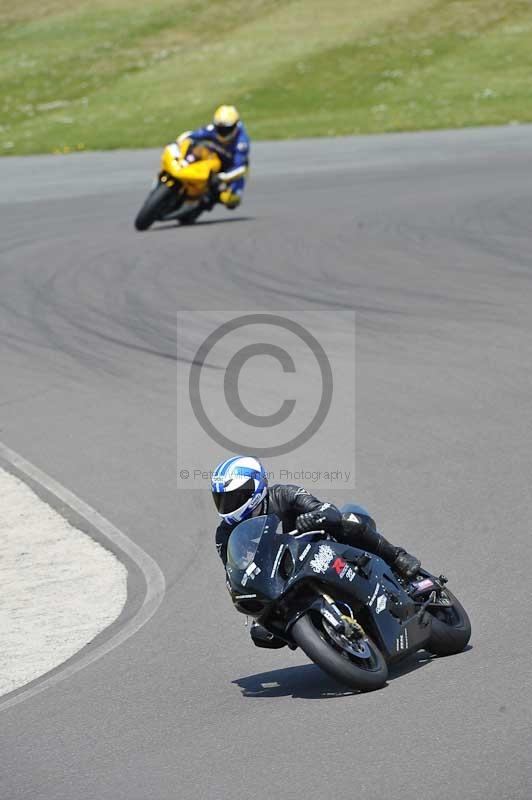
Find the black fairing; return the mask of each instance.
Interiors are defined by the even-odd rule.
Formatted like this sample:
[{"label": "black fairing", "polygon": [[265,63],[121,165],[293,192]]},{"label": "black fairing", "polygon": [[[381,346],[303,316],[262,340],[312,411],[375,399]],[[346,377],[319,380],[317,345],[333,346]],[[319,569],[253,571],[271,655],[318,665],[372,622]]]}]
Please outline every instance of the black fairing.
[{"label": "black fairing", "polygon": [[323,593],[327,594],[339,607],[346,602],[357,620],[374,640],[386,659],[390,661],[423,647],[430,634],[430,617],[419,613],[420,609],[382,559],[373,554],[329,540],[310,534],[298,538],[282,532],[280,520],[273,514],[247,520],[236,527],[229,538],[227,566],[228,586],[237,609],[266,623],[277,634],[290,640],[289,626],[300,616],[323,602]]},{"label": "black fairing", "polygon": [[[228,579],[237,608],[239,595],[255,594],[257,599],[267,605],[281,597],[286,590],[289,579],[285,571],[279,569],[279,564],[286,551],[291,554],[294,564],[299,554],[299,542],[288,534],[282,533],[282,524],[274,514],[250,519],[239,524],[232,532],[227,545],[227,561],[226,568]],[[247,609],[238,609],[248,613]],[[258,572],[252,565],[256,565]]]}]

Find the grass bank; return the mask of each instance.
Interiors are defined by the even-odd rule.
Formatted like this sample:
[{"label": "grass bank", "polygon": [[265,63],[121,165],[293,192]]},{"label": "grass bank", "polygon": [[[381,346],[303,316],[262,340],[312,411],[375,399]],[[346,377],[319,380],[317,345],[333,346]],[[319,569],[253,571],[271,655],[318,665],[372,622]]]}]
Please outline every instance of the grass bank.
[{"label": "grass bank", "polygon": [[195,0],[157,0],[143,5],[130,0],[31,0],[19,5],[0,0],[0,154],[158,146],[184,128],[203,123],[221,101],[239,105],[253,138],[283,138],[439,128],[532,121],[532,0],[357,0]]}]

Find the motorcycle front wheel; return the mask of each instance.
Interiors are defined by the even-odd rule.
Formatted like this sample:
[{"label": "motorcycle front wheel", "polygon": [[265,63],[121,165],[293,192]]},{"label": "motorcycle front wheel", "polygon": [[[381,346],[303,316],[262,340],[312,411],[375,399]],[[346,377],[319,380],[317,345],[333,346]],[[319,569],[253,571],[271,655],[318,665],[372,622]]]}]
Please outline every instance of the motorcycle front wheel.
[{"label": "motorcycle front wheel", "polygon": [[456,654],[462,651],[469,641],[471,634],[471,625],[466,611],[456,598],[448,589],[443,589],[437,603],[430,605],[427,610],[431,616],[431,631],[429,640],[425,648],[433,654],[443,656]]},{"label": "motorcycle front wheel", "polygon": [[334,632],[321,615],[309,612],[298,619],[291,628],[291,633],[295,642],[311,660],[338,682],[356,690],[369,691],[381,688],[385,684],[388,677],[388,668],[382,653],[369,638],[353,641]]},{"label": "motorcycle front wheel", "polygon": [[147,230],[156,220],[160,219],[171,210],[173,204],[175,204],[176,192],[173,187],[169,187],[162,183],[158,183],[156,187],[149,194],[139,212],[135,220],[135,228],[140,231]]}]

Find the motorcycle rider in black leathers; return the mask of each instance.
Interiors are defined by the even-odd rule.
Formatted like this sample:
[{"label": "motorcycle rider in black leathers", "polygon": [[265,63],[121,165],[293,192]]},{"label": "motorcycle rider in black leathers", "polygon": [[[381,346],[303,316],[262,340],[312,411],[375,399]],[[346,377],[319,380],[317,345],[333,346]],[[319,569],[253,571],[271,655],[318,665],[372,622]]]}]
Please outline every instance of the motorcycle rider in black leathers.
[{"label": "motorcycle rider in black leathers", "polygon": [[[230,535],[235,526],[245,519],[263,514],[274,514],[281,520],[284,533],[296,530],[300,533],[322,530],[338,541],[377,554],[400,575],[407,578],[415,576],[421,565],[419,560],[400,547],[393,545],[377,531],[375,523],[366,510],[353,504],[344,505],[341,510],[329,503],[323,503],[301,486],[276,484],[268,488],[267,475],[262,465],[256,458],[237,456],[223,462],[216,467],[212,477],[212,493],[219,515],[223,518],[216,531],[216,547],[225,567],[227,556],[227,544]],[[258,646],[280,647],[285,644],[255,622],[251,628],[251,636]]]}]

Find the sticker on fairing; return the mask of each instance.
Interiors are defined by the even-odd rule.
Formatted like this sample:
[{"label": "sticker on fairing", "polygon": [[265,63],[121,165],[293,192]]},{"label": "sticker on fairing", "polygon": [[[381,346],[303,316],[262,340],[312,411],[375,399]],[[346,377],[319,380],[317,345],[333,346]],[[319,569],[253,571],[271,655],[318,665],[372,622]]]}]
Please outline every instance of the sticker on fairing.
[{"label": "sticker on fairing", "polygon": [[311,548],[311,546],[312,545],[308,544],[307,545],[301,554],[300,553],[299,560],[302,561],[303,561]]},{"label": "sticker on fairing", "polygon": [[333,561],[332,567],[336,572],[339,576],[343,577],[347,568],[347,565],[344,559],[338,557]]},{"label": "sticker on fairing", "polygon": [[372,605],[376,598],[380,588],[380,582],[377,582],[376,586],[370,600],[369,601],[369,606],[373,606]]},{"label": "sticker on fairing", "polygon": [[310,566],[315,573],[325,573],[333,560],[334,556],[334,552],[329,545],[320,545],[317,552],[310,562]]},{"label": "sticker on fairing", "polygon": [[281,544],[277,552],[272,569],[270,576],[270,579],[274,577],[279,565],[280,560],[285,548],[285,544]]},{"label": "sticker on fairing", "polygon": [[378,597],[375,608],[376,614],[380,614],[386,607],[387,601],[387,596],[384,594],[382,594]]},{"label": "sticker on fairing", "polygon": [[321,613],[324,618],[334,627],[338,627],[339,623],[338,619],[335,618],[333,614],[326,609],[322,609]]},{"label": "sticker on fairing", "polygon": [[261,572],[261,568],[253,561],[246,569],[241,581],[241,586],[246,586],[249,579],[254,580],[257,575]]},{"label": "sticker on fairing", "polygon": [[432,580],[427,578],[420,581],[414,583],[415,588],[418,592],[427,590],[433,588],[434,584]]}]

